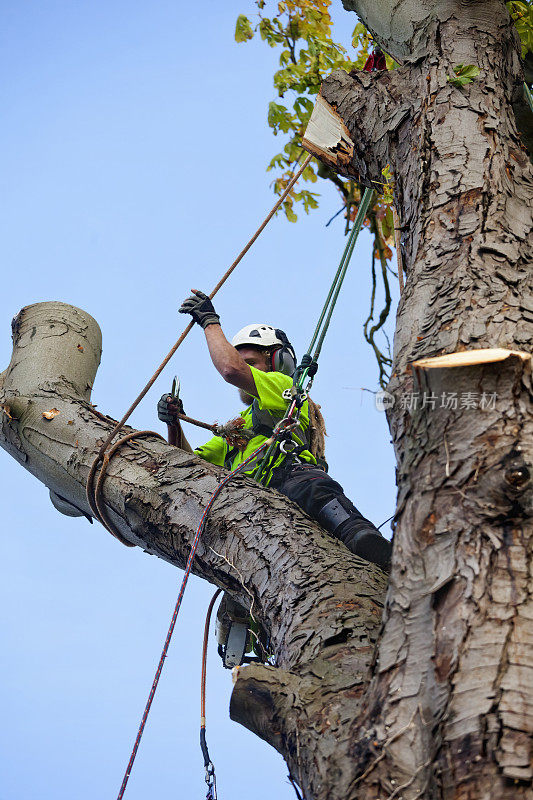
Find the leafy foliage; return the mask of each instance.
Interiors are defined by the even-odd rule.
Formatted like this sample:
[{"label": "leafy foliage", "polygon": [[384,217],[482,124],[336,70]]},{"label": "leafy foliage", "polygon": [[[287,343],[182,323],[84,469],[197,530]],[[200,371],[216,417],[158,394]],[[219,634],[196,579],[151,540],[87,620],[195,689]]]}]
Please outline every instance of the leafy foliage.
[{"label": "leafy foliage", "polygon": [[453,68],[454,76],[448,76],[447,79],[449,83],[459,88],[460,88],[473,82],[474,78],[478,76],[481,70],[475,65],[468,65],[460,64]]},{"label": "leafy foliage", "polygon": [[240,15],[237,19],[235,33],[235,40],[240,43],[252,38],[254,34],[249,21],[244,15]]},{"label": "leafy foliage", "polygon": [[[267,17],[266,0],[256,0],[256,13],[253,21],[241,14],[236,21],[235,40],[243,43],[258,34],[271,48],[280,48],[279,65],[273,80],[277,96],[268,106],[268,123],[275,135],[284,135],[286,140],[281,150],[270,161],[267,170],[275,172],[274,192],[282,194],[304,154],[301,142],[323,80],[334,69],[363,69],[372,48],[372,39],[362,23],[355,24],[352,37],[353,54],[349,57],[344,46],[332,40],[331,0],[283,0],[271,4],[272,12]],[[381,353],[373,337],[383,328],[391,304],[387,273],[391,271],[386,259],[391,259],[394,236],[394,225],[391,207],[394,183],[389,165],[383,171],[383,181],[376,186],[375,198],[365,223],[374,235],[373,265],[377,257],[380,261],[386,302],[376,325],[372,326],[376,295],[376,274],[373,268],[373,285],[370,314],[365,327],[365,336],[375,351],[380,370],[379,380],[384,387],[387,376],[386,371],[390,366],[390,357]],[[357,182],[343,178],[314,158],[302,174],[303,181],[316,185],[319,177],[331,181],[340,193],[347,231],[354,219],[362,195]],[[306,188],[295,188],[284,203],[283,210],[289,222],[297,222],[295,206],[300,203],[306,213],[317,208],[319,194]],[[395,67],[393,60],[386,56],[387,68]]]},{"label": "leafy foliage", "polygon": [[533,4],[528,0],[525,2],[517,0],[512,0],[506,3],[508,9],[514,22],[520,37],[522,46],[522,57],[525,58],[528,52],[533,52]]},{"label": "leafy foliage", "polygon": [[[331,0],[284,0],[272,5],[273,14],[266,15],[266,0],[256,0],[257,13],[253,21],[241,14],[236,21],[235,40],[242,43],[257,34],[272,48],[280,47],[279,68],[274,75],[274,85],[278,98],[269,103],[267,120],[275,135],[284,134],[288,137],[281,151],[273,157],[267,169],[275,172],[274,189],[279,195],[284,191],[303,155],[301,142],[314,105],[314,98],[318,93],[323,80],[334,68],[362,69],[371,50],[371,37],[360,22],[353,29],[352,44],[356,49],[355,56],[348,58],[346,47],[332,40]],[[302,176],[304,181],[316,184],[318,177],[331,180],[340,192],[348,228],[355,215],[360,198],[359,186],[354,182],[342,178],[314,159]],[[306,212],[318,207],[318,193],[305,189],[294,189],[284,204],[283,210],[290,221],[297,221],[295,204],[300,203]],[[386,178],[383,186],[390,187],[390,181]],[[393,66],[392,60],[387,57],[389,67]],[[388,199],[391,194],[386,187]]]}]

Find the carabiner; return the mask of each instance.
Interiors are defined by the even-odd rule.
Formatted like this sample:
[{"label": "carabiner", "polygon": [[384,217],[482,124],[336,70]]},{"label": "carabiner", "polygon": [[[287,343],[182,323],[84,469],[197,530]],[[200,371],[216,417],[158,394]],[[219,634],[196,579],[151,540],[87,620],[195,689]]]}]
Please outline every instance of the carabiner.
[{"label": "carabiner", "polygon": [[294,440],[290,439],[283,439],[279,445],[279,448],[281,452],[287,455],[293,452],[298,446]]},{"label": "carabiner", "polygon": [[206,800],[217,800],[216,779],[214,767],[213,763],[209,761],[205,768],[206,772],[205,779],[207,786],[207,791]]},{"label": "carabiner", "polygon": [[179,399],[180,387],[180,382],[178,376],[176,375],[173,379],[171,391],[171,396],[173,400],[175,400]]}]

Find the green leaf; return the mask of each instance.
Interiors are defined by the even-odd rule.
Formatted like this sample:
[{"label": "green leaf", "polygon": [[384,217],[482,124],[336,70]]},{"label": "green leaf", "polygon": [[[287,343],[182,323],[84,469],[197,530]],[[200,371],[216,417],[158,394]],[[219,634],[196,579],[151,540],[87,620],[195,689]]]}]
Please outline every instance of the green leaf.
[{"label": "green leaf", "polygon": [[292,207],[292,203],[285,202],[283,205],[283,209],[285,213],[286,217],[288,221],[293,223],[297,222],[297,216]]},{"label": "green leaf", "polygon": [[283,157],[284,156],[280,153],[274,156],[267,167],[267,172],[277,167],[283,167],[287,164],[287,160]]},{"label": "green leaf", "polygon": [[478,76],[480,72],[480,68],[475,65],[468,65],[464,66],[460,74],[463,77],[473,78]]},{"label": "green leaf", "polygon": [[249,39],[253,38],[254,34],[249,19],[244,15],[239,15],[236,22],[235,35],[235,41],[239,43],[244,42]]},{"label": "green leaf", "polygon": [[460,64],[453,68],[454,76],[447,76],[447,81],[451,84],[459,88],[465,85],[472,83],[474,78],[480,74],[480,69],[475,65],[468,65]]},{"label": "green leaf", "polygon": [[307,97],[298,97],[294,104],[295,109],[301,110],[300,109],[301,106],[302,113],[306,113],[310,114],[313,110],[314,106],[313,102]]},{"label": "green leaf", "polygon": [[269,103],[268,114],[268,125],[273,128],[275,133],[276,133],[280,130],[285,133],[289,131],[292,123],[292,119],[286,107],[272,101]]},{"label": "green leaf", "polygon": [[529,2],[522,2],[518,0],[513,0],[506,4],[521,39],[522,51],[522,56],[525,57],[528,52],[533,51],[533,5]]}]

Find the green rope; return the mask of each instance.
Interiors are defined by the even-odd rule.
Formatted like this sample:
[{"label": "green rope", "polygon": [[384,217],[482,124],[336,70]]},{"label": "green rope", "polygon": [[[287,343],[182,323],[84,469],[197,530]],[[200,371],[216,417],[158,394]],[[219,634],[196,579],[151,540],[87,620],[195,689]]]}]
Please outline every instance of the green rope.
[{"label": "green rope", "polygon": [[[304,358],[309,361],[309,366],[297,371],[295,375],[295,386],[297,390],[301,391],[308,375],[311,364],[316,364],[322,348],[342,286],[356,242],[374,194],[373,189],[366,188],[359,206],[354,223],[319,318],[309,346]],[[274,459],[279,447],[279,441],[273,441],[252,476],[258,483],[263,483],[268,473],[267,467]]]},{"label": "green rope", "polygon": [[[350,235],[349,248],[347,253],[331,299],[330,307],[321,332],[317,342],[313,358],[316,361],[319,357],[326,334],[329,327],[334,309],[341,290],[342,286],[357,239],[372,199],[373,193],[372,189],[367,188],[360,203],[354,224]],[[311,346],[307,351],[311,353]],[[323,313],[326,307],[327,303],[324,308]]]},{"label": "green rope", "polygon": [[349,236],[335,276],[331,285],[325,302],[320,315],[308,349],[307,353],[310,354],[316,341],[329,304],[334,292],[336,284],[339,278],[349,251],[353,235],[356,227],[354,226]]},{"label": "green rope", "polygon": [[260,463],[252,474],[252,478],[262,485],[263,485],[268,473],[267,465],[274,461],[275,456],[279,447],[279,442],[275,441],[270,444],[270,445]]},{"label": "green rope", "polygon": [[[358,209],[357,214],[338,268],[332,283],[310,343],[305,355],[312,358],[312,362],[316,362],[320,354],[326,334],[328,330],[336,303],[355,247],[356,242],[373,196],[373,189],[366,188]],[[298,376],[296,386],[301,389],[308,375],[309,369],[305,368]]]}]

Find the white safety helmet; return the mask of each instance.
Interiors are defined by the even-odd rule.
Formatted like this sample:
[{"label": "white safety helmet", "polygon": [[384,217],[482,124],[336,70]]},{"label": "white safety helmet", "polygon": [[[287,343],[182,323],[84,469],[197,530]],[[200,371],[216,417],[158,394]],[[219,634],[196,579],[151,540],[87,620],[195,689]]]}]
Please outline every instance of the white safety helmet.
[{"label": "white safety helmet", "polygon": [[282,339],[278,337],[278,330],[271,326],[260,323],[246,325],[234,336],[231,343],[235,347],[246,345],[269,348],[275,346],[282,346],[286,343]]},{"label": "white safety helmet", "polygon": [[273,348],[271,364],[271,369],[287,375],[292,376],[296,368],[296,357],[294,349],[283,331],[272,326],[261,323],[246,325],[234,336],[231,343],[235,347],[248,345],[260,348]]}]

